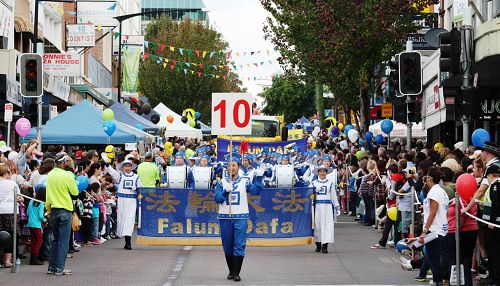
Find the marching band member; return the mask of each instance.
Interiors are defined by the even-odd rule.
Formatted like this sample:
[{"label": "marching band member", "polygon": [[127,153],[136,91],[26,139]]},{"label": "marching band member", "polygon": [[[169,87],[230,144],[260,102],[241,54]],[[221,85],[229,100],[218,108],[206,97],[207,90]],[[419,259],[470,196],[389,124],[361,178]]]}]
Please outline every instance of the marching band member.
[{"label": "marching band member", "polygon": [[280,164],[275,166],[274,168],[275,174],[275,185],[279,188],[283,187],[285,188],[289,188],[294,186],[298,180],[298,178],[296,175],[294,166],[290,164],[290,159],[288,155],[283,155],[280,160]]},{"label": "marching band member", "polygon": [[251,182],[254,178],[255,166],[253,165],[254,163],[254,158],[252,155],[248,154],[244,154],[242,157],[242,164],[241,169],[243,172],[243,177],[249,179]]},{"label": "marching band member", "polygon": [[135,224],[135,220],[137,201],[137,189],[142,186],[138,175],[133,172],[137,165],[130,159],[126,159],[121,164],[117,166],[118,171],[109,166],[107,167],[107,171],[113,178],[114,183],[118,185],[117,195],[119,208],[117,210],[117,237],[125,237],[125,244],[124,249],[131,250],[131,238]]},{"label": "marching band member", "polygon": [[209,164],[210,156],[206,154],[202,155],[198,165],[192,168],[189,172],[192,174],[193,180],[189,180],[188,188],[193,189],[210,189],[212,186],[212,182],[214,178],[214,172],[213,168]]},{"label": "marching band member", "polygon": [[164,183],[165,181],[168,188],[177,188],[182,189],[186,188],[188,184],[192,184],[194,180],[192,173],[189,173],[186,164],[185,153],[180,151],[176,153],[175,157],[174,166],[167,166],[167,171],[165,172]]},{"label": "marching band member", "polygon": [[220,220],[221,238],[224,251],[229,272],[226,279],[234,279],[234,281],[240,281],[241,279],[239,275],[242,265],[245,253],[246,242],[247,222],[249,215],[247,196],[247,191],[255,195],[259,193],[262,188],[262,181],[263,169],[259,169],[253,182],[240,176],[240,158],[234,155],[228,166],[231,171],[231,178],[227,177],[217,183],[215,190],[215,200],[219,205],[218,217]]},{"label": "marching band member", "polygon": [[314,187],[314,193],[315,197],[314,202],[315,209],[314,210],[314,222],[315,226],[314,231],[314,235],[316,246],[316,252],[320,252],[327,253],[328,243],[334,243],[334,220],[338,212],[339,206],[335,188],[334,182],[327,177],[327,175],[333,172],[333,168],[322,165],[313,170],[314,175],[319,177],[311,182],[311,187]]}]

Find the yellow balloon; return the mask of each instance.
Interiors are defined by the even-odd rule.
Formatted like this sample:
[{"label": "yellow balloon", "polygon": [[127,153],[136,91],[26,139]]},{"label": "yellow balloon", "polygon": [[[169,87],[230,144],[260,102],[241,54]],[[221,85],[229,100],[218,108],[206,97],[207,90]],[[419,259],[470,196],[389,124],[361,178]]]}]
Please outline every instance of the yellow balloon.
[{"label": "yellow balloon", "polygon": [[195,113],[196,113],[194,109],[190,108],[186,109],[185,109],[183,113],[185,113],[185,115],[188,119],[195,120]]},{"label": "yellow balloon", "polygon": [[442,143],[438,142],[434,145],[434,150],[436,151],[440,151],[438,150],[444,147],[444,145]]},{"label": "yellow balloon", "polygon": [[173,146],[172,142],[167,141],[165,144],[165,149],[171,148]]},{"label": "yellow balloon", "polygon": [[342,123],[338,123],[338,127],[341,132],[344,128],[344,125]]},{"label": "yellow balloon", "polygon": [[387,212],[387,214],[388,218],[392,220],[392,221],[396,221],[397,217],[397,207],[391,207]]}]

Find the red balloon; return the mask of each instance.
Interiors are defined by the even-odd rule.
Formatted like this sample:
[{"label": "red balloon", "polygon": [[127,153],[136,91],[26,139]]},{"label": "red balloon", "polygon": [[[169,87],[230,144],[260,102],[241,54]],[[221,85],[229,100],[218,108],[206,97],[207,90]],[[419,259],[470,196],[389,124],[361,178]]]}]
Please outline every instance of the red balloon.
[{"label": "red balloon", "polygon": [[456,190],[459,194],[462,199],[466,201],[470,201],[477,189],[477,183],[475,177],[472,175],[467,173],[459,176],[456,182]]}]

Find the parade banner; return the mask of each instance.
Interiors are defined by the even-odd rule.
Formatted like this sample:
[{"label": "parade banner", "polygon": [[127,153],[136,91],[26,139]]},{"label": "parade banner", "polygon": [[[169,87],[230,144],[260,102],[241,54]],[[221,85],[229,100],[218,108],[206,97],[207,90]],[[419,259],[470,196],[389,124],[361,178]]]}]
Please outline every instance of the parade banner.
[{"label": "parade banner", "polygon": [[[249,147],[248,154],[261,154],[266,146],[270,152],[276,152],[280,154],[283,154],[285,150],[285,146],[290,145],[294,143],[299,147],[300,151],[307,151],[307,139],[303,139],[299,140],[282,141],[274,142],[248,142]],[[230,141],[222,138],[217,138],[217,156],[219,161],[225,161],[224,156],[229,153]],[[233,140],[233,147],[242,145],[240,141]]]},{"label": "parade banner", "polygon": [[[214,199],[215,190],[198,190],[155,188],[141,188],[139,198],[139,221],[137,243],[147,245],[221,245],[219,219],[217,218],[218,206]],[[311,201],[309,195],[313,190],[310,188],[294,188],[290,189],[263,189],[259,195],[248,194],[249,214],[247,233],[247,246],[286,246],[311,244],[313,235],[311,213]]]}]

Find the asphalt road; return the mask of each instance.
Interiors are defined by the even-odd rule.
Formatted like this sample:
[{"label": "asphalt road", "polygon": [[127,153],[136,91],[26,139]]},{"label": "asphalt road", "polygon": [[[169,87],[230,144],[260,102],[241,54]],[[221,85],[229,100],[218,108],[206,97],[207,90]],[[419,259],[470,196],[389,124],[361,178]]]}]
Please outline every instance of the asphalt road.
[{"label": "asphalt road", "polygon": [[80,252],[67,260],[67,268],[71,268],[74,274],[70,276],[57,276],[44,274],[48,266],[27,266],[28,260],[23,260],[18,273],[14,274],[8,269],[0,269],[0,285],[48,285],[52,286],[63,285],[196,285],[368,285],[419,285],[412,280],[418,273],[414,271],[403,271],[400,267],[398,253],[393,249],[371,250],[370,246],[378,241],[380,233],[375,232],[373,228],[355,223],[351,217],[341,216],[335,227],[335,245],[330,245],[328,254],[315,253],[313,245],[296,247],[249,247],[243,264],[241,283],[226,280],[227,268],[221,247],[150,247],[135,245],[132,251],[124,251],[122,239],[108,241],[99,246],[82,247]]}]

